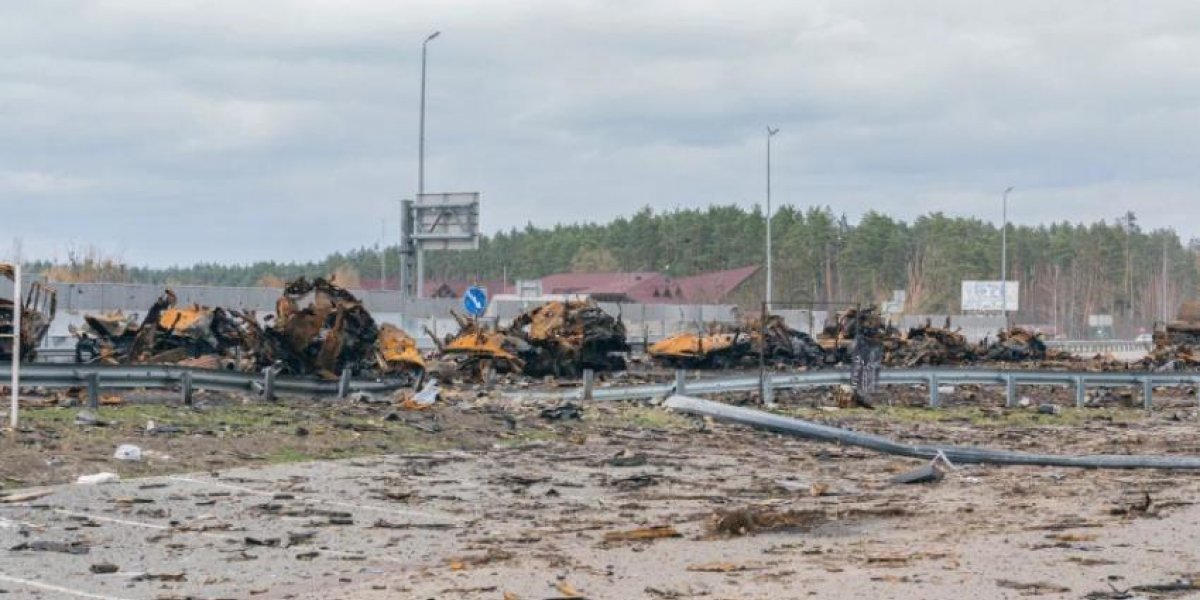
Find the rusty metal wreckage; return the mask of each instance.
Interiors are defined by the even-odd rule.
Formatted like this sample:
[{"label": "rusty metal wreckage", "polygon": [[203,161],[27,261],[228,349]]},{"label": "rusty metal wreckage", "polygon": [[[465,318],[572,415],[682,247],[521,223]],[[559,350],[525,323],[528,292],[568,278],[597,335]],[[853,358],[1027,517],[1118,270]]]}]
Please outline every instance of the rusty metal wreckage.
[{"label": "rusty metal wreckage", "polygon": [[163,364],[244,371],[274,368],[286,375],[313,375],[326,380],[337,379],[340,373],[347,370],[356,375],[399,376],[419,378],[426,365],[413,339],[391,324],[380,326],[352,293],[322,278],[289,281],[276,304],[275,314],[264,317],[262,325],[252,311],[196,306],[178,308],[176,295],[168,289],[149,309],[139,326],[121,313],[85,316],[87,327],[77,333],[76,362],[116,364]]},{"label": "rusty metal wreckage", "polygon": [[[29,361],[35,358],[37,349],[47,334],[57,309],[57,291],[35,281],[21,300],[20,341],[20,355]],[[0,360],[12,361],[13,351],[11,336],[14,324],[14,301],[0,298]],[[15,270],[11,265],[0,263],[0,276],[13,281]]]}]

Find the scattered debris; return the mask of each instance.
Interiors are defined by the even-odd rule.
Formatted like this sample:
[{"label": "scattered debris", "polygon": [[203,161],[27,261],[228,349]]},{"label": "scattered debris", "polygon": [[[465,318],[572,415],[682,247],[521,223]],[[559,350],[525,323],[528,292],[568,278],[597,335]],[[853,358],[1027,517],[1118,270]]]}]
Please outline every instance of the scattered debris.
[{"label": "scattered debris", "polygon": [[996,341],[987,347],[983,357],[989,360],[1007,362],[1040,361],[1047,359],[1047,348],[1040,334],[1022,328],[1012,328],[1014,329],[999,332]]},{"label": "scattered debris", "polygon": [[540,417],[547,420],[579,420],[583,418],[583,413],[582,409],[579,405],[572,402],[567,402],[557,406],[544,409],[539,413]]},{"label": "scattered debris", "polygon": [[1036,595],[1068,593],[1072,589],[1054,583],[1046,582],[1023,583],[1005,579],[1000,579],[995,582],[998,587],[1020,591],[1025,595]]},{"label": "scattered debris", "polygon": [[123,444],[118,446],[113,456],[113,459],[125,461],[138,461],[142,460],[142,451],[140,447],[130,444]]},{"label": "scattered debris", "polygon": [[40,489],[26,490],[26,491],[7,494],[0,493],[0,503],[9,504],[25,502],[51,495],[56,490],[45,488]]},{"label": "scattered debris", "polygon": [[76,555],[86,554],[90,552],[90,547],[82,542],[76,541],[70,542],[48,541],[34,541],[30,542],[23,542],[10,548],[10,550],[15,551],[52,552]]},{"label": "scattered debris", "polygon": [[105,472],[79,476],[75,483],[82,485],[96,485],[119,482],[120,478],[116,473]]},{"label": "scattered debris", "polygon": [[643,466],[647,464],[647,457],[645,454],[632,452],[627,448],[606,461],[608,465],[615,467],[630,467]]},{"label": "scattered debris", "polygon": [[687,566],[686,570],[692,572],[727,573],[740,572],[763,569],[765,567],[728,562],[716,562],[712,563],[696,564]]},{"label": "scattered debris", "polygon": [[827,519],[825,513],[820,510],[799,510],[779,511],[763,508],[747,508],[722,512],[718,512],[711,528],[713,534],[721,536],[743,536],[765,531],[792,530],[806,530]]},{"label": "scattered debris", "polygon": [[644,541],[667,538],[677,538],[683,536],[674,527],[669,526],[659,526],[623,531],[619,531],[609,532],[604,534],[604,541],[610,542]]}]

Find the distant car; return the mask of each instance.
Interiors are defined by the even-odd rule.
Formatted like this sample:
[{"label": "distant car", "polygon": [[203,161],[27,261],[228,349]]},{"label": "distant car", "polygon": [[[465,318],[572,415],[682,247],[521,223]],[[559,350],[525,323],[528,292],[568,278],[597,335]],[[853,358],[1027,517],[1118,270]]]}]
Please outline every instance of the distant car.
[{"label": "distant car", "polygon": [[1136,336],[1134,341],[1138,343],[1153,343],[1153,335],[1150,333],[1143,333]]}]

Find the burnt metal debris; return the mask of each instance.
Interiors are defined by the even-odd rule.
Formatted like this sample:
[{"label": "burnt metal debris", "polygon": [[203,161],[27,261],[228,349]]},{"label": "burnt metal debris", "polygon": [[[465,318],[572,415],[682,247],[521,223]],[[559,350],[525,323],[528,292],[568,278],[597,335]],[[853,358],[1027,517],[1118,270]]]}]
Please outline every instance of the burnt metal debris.
[{"label": "burnt metal debris", "polygon": [[551,301],[520,314],[505,328],[490,327],[455,313],[460,331],[442,340],[431,334],[442,355],[456,360],[459,372],[478,375],[489,369],[532,376],[578,376],[585,369],[600,371],[624,370],[626,364],[624,354],[629,351],[625,327],[621,320],[605,313],[594,301],[588,300]]},{"label": "burnt metal debris", "polygon": [[746,360],[754,350],[750,335],[738,328],[712,324],[706,332],[697,332],[685,331],[652,344],[647,349],[647,354],[657,363],[670,368],[705,369],[715,369],[730,368]]},{"label": "burnt metal debris", "polygon": [[[57,309],[57,291],[38,282],[34,282],[29,288],[22,300],[20,342],[21,356],[23,360],[32,360],[36,358],[36,351],[47,334]],[[14,316],[14,301],[0,298],[0,336],[12,335]],[[0,360],[12,360],[12,338],[0,337]],[[14,276],[14,270],[11,265],[0,264],[0,276],[12,280]]]},{"label": "burnt metal debris", "polygon": [[1200,367],[1200,302],[1193,301],[1183,303],[1180,308],[1176,320],[1158,325],[1153,335],[1153,348],[1145,360],[1148,366],[1160,369],[1175,370]]},{"label": "burnt metal debris", "polygon": [[713,323],[709,325],[706,333],[682,332],[650,345],[646,352],[656,363],[673,368],[720,369],[758,363],[760,351],[765,362],[775,365],[814,367],[824,363],[825,351],[811,336],[788,326],[783,316],[769,315],[764,319],[756,319],[738,328]]},{"label": "burnt metal debris", "polygon": [[419,376],[425,365],[413,339],[392,325],[379,326],[355,295],[321,277],[309,281],[303,277],[288,283],[276,304],[275,315],[267,315],[261,324],[253,311],[201,306],[177,307],[177,297],[169,288],[160,296],[137,326],[133,318],[120,313],[84,316],[87,327],[77,332],[76,359],[80,362],[101,362],[114,364],[163,363],[246,371],[274,368],[281,373],[335,379],[346,369],[354,374]]}]

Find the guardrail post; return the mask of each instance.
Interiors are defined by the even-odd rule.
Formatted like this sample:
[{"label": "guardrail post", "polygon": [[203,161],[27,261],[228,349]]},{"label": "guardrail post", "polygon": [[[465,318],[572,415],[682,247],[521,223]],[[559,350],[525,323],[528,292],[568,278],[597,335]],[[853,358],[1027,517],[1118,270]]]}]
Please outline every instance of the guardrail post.
[{"label": "guardrail post", "polygon": [[1074,378],[1075,390],[1075,404],[1076,408],[1084,408],[1086,401],[1086,385],[1082,376],[1077,376]]},{"label": "guardrail post", "polygon": [[349,368],[344,368],[341,374],[338,385],[338,399],[344,399],[350,394],[351,373]]},{"label": "guardrail post", "polygon": [[1009,408],[1015,408],[1017,405],[1016,390],[1015,380],[1012,374],[1010,373],[1006,375],[1006,406]]},{"label": "guardrail post", "polygon": [[100,393],[99,378],[99,372],[92,372],[86,375],[87,388],[88,404],[89,408],[95,410],[99,408],[99,397]]},{"label": "guardrail post", "polygon": [[1143,394],[1144,410],[1149,411],[1153,409],[1153,381],[1148,377],[1144,377],[1142,382],[1143,384]]},{"label": "guardrail post", "polygon": [[583,400],[593,400],[594,378],[594,369],[584,369],[582,381],[583,385]]},{"label": "guardrail post", "polygon": [[939,382],[936,374],[932,374],[928,376],[929,402],[929,408],[936,408],[940,407]]},{"label": "guardrail post", "polygon": [[265,400],[270,401],[275,401],[275,396],[274,387],[276,372],[275,368],[271,366],[263,368],[264,381],[262,394]]},{"label": "guardrail post", "polygon": [[769,372],[764,372],[761,380],[762,382],[762,393],[763,405],[767,407],[771,407],[775,406],[774,397],[774,391],[773,374]]},{"label": "guardrail post", "polygon": [[181,396],[183,404],[190,406],[193,402],[193,382],[192,373],[189,371],[184,371],[181,377]]},{"label": "guardrail post", "polygon": [[675,388],[674,393],[677,395],[686,395],[686,370],[682,369],[676,369],[675,374]]}]

